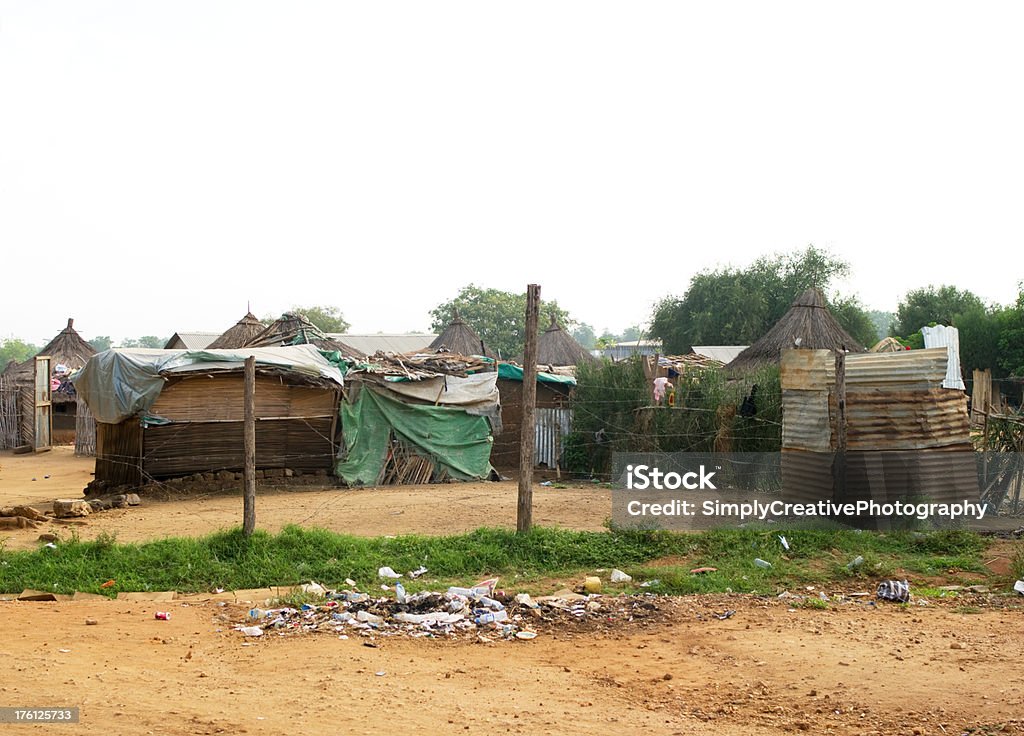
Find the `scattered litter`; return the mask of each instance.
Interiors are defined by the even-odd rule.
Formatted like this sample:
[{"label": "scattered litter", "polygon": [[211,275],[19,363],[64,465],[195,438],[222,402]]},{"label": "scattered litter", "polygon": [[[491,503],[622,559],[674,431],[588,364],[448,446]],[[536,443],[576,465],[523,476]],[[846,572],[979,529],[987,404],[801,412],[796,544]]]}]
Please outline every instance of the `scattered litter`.
[{"label": "scattered litter", "polygon": [[154,619],[159,620],[166,621],[171,619],[171,613],[166,611],[158,611],[154,613]]},{"label": "scattered litter", "polygon": [[652,587],[656,587],[661,585],[660,579],[654,579],[640,583],[639,587],[647,588]]},{"label": "scattered litter", "polygon": [[587,576],[584,580],[583,589],[588,593],[601,593],[602,586],[600,578],[595,576]]},{"label": "scattered litter", "polygon": [[910,600],[910,593],[909,582],[905,580],[901,581],[893,580],[889,580],[879,584],[876,595],[880,599],[894,602],[905,603]]},{"label": "scattered litter", "polygon": [[554,485],[552,481],[548,480],[550,481],[545,481],[541,483],[540,482],[540,486],[546,487],[550,487]]},{"label": "scattered litter", "polygon": [[720,614],[716,614],[716,618],[720,620],[725,620],[730,618],[735,615],[736,611],[732,609],[729,609]]},{"label": "scattered litter", "polygon": [[72,651],[71,650],[66,648],[62,648],[58,650],[61,653],[69,653]]},{"label": "scattered litter", "polygon": [[790,546],[785,536],[779,535],[778,537],[782,546],[783,546],[784,550],[788,551],[790,550]]},{"label": "scattered litter", "polygon": [[44,547],[52,549],[56,549],[57,545],[56,544],[52,542],[48,542],[48,543],[44,545]]},{"label": "scattered litter", "polygon": [[713,572],[717,572],[717,568],[713,567],[699,567],[690,570],[690,574],[704,574]]},{"label": "scattered litter", "polygon": [[852,570],[856,568],[861,566],[864,562],[864,558],[859,555],[851,561],[847,566],[847,570]]},{"label": "scattered litter", "polygon": [[754,565],[760,568],[765,569],[769,569],[773,567],[771,563],[760,558],[755,558]]},{"label": "scattered litter", "polygon": [[378,577],[382,578],[397,579],[402,577],[402,575],[395,572],[390,566],[379,567],[378,573]]},{"label": "scattered litter", "polygon": [[312,595],[322,597],[326,595],[327,591],[323,586],[315,582],[311,582],[300,587],[301,592]]},{"label": "scattered litter", "polygon": [[[416,570],[408,572],[408,577],[415,579],[425,574],[429,570],[425,566],[421,566]],[[348,583],[353,585],[355,583]]]},{"label": "scattered litter", "polygon": [[386,676],[386,672],[384,671],[378,671],[374,674],[378,677],[382,677]]},{"label": "scattered litter", "polygon": [[497,579],[490,579],[471,588],[451,587],[445,592],[426,591],[410,594],[396,584],[396,594],[377,597],[347,589],[326,591],[325,601],[303,604],[300,608],[248,609],[246,621],[233,627],[246,636],[258,636],[271,631],[281,636],[318,631],[345,638],[350,635],[364,636],[364,646],[376,647],[375,638],[387,636],[472,638],[491,643],[501,639],[532,640],[538,636],[538,626],[575,627],[581,622],[603,627],[612,622],[642,621],[658,613],[660,598],[653,594],[609,597],[598,594],[583,595],[567,589],[535,599],[525,593],[513,595],[494,589]]},{"label": "scattered litter", "polygon": [[85,625],[97,625],[98,623],[99,622],[95,619],[91,618],[86,618],[85,621]]},{"label": "scattered litter", "polygon": [[610,581],[613,583],[625,583],[632,582],[632,576],[629,575],[618,569],[612,569],[610,576]]},{"label": "scattered litter", "polygon": [[106,589],[114,586],[116,583],[115,579],[111,579],[98,586],[102,589]]}]

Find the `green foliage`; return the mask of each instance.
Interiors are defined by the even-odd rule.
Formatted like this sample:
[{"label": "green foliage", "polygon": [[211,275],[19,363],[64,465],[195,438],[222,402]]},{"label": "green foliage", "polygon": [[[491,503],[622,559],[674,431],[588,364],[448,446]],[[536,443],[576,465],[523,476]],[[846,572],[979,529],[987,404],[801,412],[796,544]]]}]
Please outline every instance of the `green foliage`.
[{"label": "green foliage", "polygon": [[[439,333],[451,322],[457,309],[462,319],[477,332],[489,349],[496,351],[504,360],[522,354],[525,340],[525,321],[526,293],[513,293],[490,288],[485,289],[471,284],[460,290],[456,297],[439,305],[430,312],[433,331]],[[554,301],[542,301],[540,308],[539,333],[549,327],[552,313],[564,329],[571,333],[578,323]]]},{"label": "green foliage", "polygon": [[597,342],[597,338],[592,326],[586,323],[580,322],[571,333],[573,337],[584,349],[589,350],[593,349]]},{"label": "green foliage", "polygon": [[[665,354],[687,354],[694,345],[709,344],[729,345],[752,344],[786,313],[795,298],[808,288],[817,287],[827,294],[833,281],[849,274],[849,265],[812,245],[803,250],[787,255],[764,256],[744,269],[728,268],[701,272],[693,277],[683,297],[668,296],[656,305],[650,332],[651,336],[663,340]],[[869,318],[856,300],[850,298],[829,304],[840,324],[859,340],[870,340],[875,331]]]},{"label": "green foliage", "polygon": [[[901,569],[940,576],[950,567],[986,574],[982,559],[985,541],[967,532],[925,534],[773,529],[718,530],[691,534],[632,531],[594,532],[536,528],[525,535],[502,529],[485,529],[450,537],[403,536],[391,538],[361,538],[323,530],[290,526],[275,535],[260,531],[246,539],[239,528],[200,538],[167,538],[139,544],[123,544],[110,537],[87,542],[73,537],[34,551],[8,551],[0,548],[0,592],[17,592],[29,588],[64,593],[83,591],[114,595],[123,591],[208,591],[215,587],[240,589],[318,581],[329,587],[342,586],[345,578],[354,578],[365,590],[375,587],[378,567],[386,564],[401,572],[425,565],[430,574],[405,583],[410,592],[466,583],[499,574],[519,590],[530,587],[529,581],[558,576],[577,579],[597,568],[617,567],[633,575],[637,582],[658,577],[662,585],[645,590],[673,594],[726,591],[774,593],[781,587],[845,579],[848,561],[858,555],[875,562],[857,574],[876,577]],[[711,565],[719,570],[705,575],[690,575],[689,568]],[[672,565],[646,566],[649,562],[672,557],[683,561]],[[779,532],[787,535],[791,551],[784,552],[776,539]],[[773,563],[767,571],[752,565],[756,556]],[[109,578],[117,581],[113,588],[99,588]]]},{"label": "green foliage", "polygon": [[[344,333],[349,329],[350,325],[344,318],[340,308],[325,305],[304,307],[294,306],[290,311],[304,316],[314,325],[326,333]],[[267,323],[273,322],[277,318],[271,318]]]},{"label": "green foliage", "polygon": [[1017,377],[1024,377],[1024,283],[1022,283],[1016,304],[1002,311],[999,320],[1000,327],[999,348],[1001,355],[998,365],[1010,375]]},{"label": "green foliage", "polygon": [[[875,329],[875,342],[879,341],[892,333],[892,327],[896,316],[893,312],[877,310],[867,310],[867,316],[871,321]],[[872,345],[866,345],[868,348]]]},{"label": "green foliage", "polygon": [[923,326],[934,324],[953,325],[956,316],[972,310],[984,310],[985,306],[980,298],[968,290],[960,290],[953,286],[945,285],[939,287],[931,286],[915,289],[908,292],[898,306],[892,334],[909,336],[920,331]]},{"label": "green foliage", "polygon": [[148,335],[137,338],[126,338],[122,340],[120,347],[127,348],[147,348],[162,349],[167,342],[168,338],[161,338],[156,336]]},{"label": "green foliage", "polygon": [[995,379],[1005,377],[1006,372],[1001,363],[1000,339],[1003,331],[1012,319],[1012,309],[997,306],[991,308],[973,307],[955,316],[952,323],[959,331],[960,357],[964,376],[969,379],[975,369],[991,369]]},{"label": "green foliage", "polygon": [[102,352],[113,347],[113,339],[109,336],[98,336],[88,341],[97,352]]},{"label": "green foliage", "polygon": [[36,346],[19,339],[13,337],[4,339],[0,344],[0,372],[8,365],[11,360],[20,363],[37,354],[40,348]]},{"label": "green foliage", "polygon": [[[566,466],[570,471],[587,475],[608,473],[612,452],[708,452],[723,448],[738,452],[775,452],[781,448],[781,393],[778,367],[764,367],[740,380],[728,380],[723,370],[711,369],[695,370],[672,379],[676,398],[674,408],[653,407],[653,390],[646,378],[639,358],[616,362],[606,361],[577,367],[577,388],[573,392],[574,433],[567,442]],[[756,413],[750,417],[740,416],[737,410],[755,383],[758,387],[755,397]]]},{"label": "green foliage", "polygon": [[843,328],[861,344],[869,348],[879,340],[877,326],[869,314],[860,303],[857,297],[840,298],[836,297],[831,301],[830,311]]}]

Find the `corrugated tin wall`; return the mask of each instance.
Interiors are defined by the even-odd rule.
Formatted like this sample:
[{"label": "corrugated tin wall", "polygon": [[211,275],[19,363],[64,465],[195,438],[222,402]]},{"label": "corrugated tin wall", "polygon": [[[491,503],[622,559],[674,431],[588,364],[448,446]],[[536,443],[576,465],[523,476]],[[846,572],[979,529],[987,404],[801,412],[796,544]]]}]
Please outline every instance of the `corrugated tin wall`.
[{"label": "corrugated tin wall", "polygon": [[546,408],[538,407],[536,411],[535,442],[535,466],[543,465],[549,468],[554,468],[563,446],[565,436],[570,433],[572,419],[571,410],[567,408]]},{"label": "corrugated tin wall", "polygon": [[[842,492],[845,501],[866,498],[893,500],[901,494],[920,492],[935,499],[977,497],[978,490],[970,441],[966,394],[961,391],[941,388],[946,377],[948,356],[946,347],[893,353],[845,355],[846,425],[846,485]],[[781,382],[783,397],[783,484],[786,495],[794,499],[809,500],[832,497],[835,490],[831,470],[837,435],[837,410],[835,356],[831,351],[784,350],[781,363]]]}]

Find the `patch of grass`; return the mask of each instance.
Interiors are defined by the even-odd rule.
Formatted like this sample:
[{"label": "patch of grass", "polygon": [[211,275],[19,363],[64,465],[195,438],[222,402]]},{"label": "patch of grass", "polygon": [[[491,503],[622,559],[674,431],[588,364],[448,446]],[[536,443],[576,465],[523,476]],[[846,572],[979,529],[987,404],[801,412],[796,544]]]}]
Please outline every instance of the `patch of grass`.
[{"label": "patch of grass", "polygon": [[[498,574],[509,588],[539,592],[554,579],[570,584],[597,568],[619,568],[633,575],[633,584],[609,586],[612,591],[645,591],[675,594],[731,591],[770,594],[782,589],[845,579],[887,577],[897,569],[940,575],[952,570],[985,571],[980,559],[986,542],[969,532],[859,532],[848,530],[715,530],[692,535],[660,531],[589,532],[542,528],[520,535],[508,530],[486,529],[451,537],[404,536],[392,538],[362,538],[319,529],[290,526],[275,535],[259,531],[247,540],[238,528],[199,538],[167,538],[139,544],[120,543],[110,534],[88,542],[73,536],[50,548],[18,552],[0,549],[0,592],[17,592],[28,587],[62,593],[82,591],[115,595],[120,591],[174,590],[188,592],[298,584],[314,580],[330,587],[343,587],[344,578],[353,578],[366,590],[375,591],[378,567],[387,565],[402,573],[424,565],[430,570],[423,578],[402,581],[409,592],[469,583]],[[694,576],[692,567],[716,567],[718,571]],[[866,560],[859,568],[846,567],[858,554]],[[776,534],[786,534],[791,549],[784,551]],[[771,562],[769,570],[754,566],[755,557]],[[640,588],[641,581],[659,579],[658,587]],[[111,578],[117,583],[106,590],[98,586]]]},{"label": "patch of grass", "polygon": [[1010,571],[1015,580],[1020,580],[1024,579],[1024,546],[1019,546],[1015,553],[1011,562]]},{"label": "patch of grass", "polygon": [[953,612],[956,613],[968,615],[975,614],[980,614],[983,612],[981,608],[974,606],[960,606],[953,609]]}]

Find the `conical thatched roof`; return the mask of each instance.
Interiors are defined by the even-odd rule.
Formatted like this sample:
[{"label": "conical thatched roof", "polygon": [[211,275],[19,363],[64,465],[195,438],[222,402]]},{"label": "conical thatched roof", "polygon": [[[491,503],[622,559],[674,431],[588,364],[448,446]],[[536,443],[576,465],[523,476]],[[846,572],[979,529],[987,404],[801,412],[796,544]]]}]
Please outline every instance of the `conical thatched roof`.
[{"label": "conical thatched roof", "polygon": [[876,353],[883,353],[902,352],[906,349],[904,345],[899,342],[895,337],[887,337],[877,342],[873,347],[869,348],[869,352]]},{"label": "conical thatched roof", "polygon": [[328,336],[301,314],[289,312],[284,314],[278,319],[255,335],[242,347],[266,347],[302,344],[312,344],[324,350],[339,351],[343,356],[356,359],[364,358],[359,353],[349,346]]},{"label": "conical thatched roof", "polygon": [[865,348],[840,326],[827,308],[825,297],[819,289],[811,288],[802,293],[795,299],[787,313],[762,337],[738,355],[727,367],[730,371],[747,370],[768,364],[779,364],[782,350],[792,348],[843,350],[849,352],[866,352]]},{"label": "conical thatched roof", "polygon": [[[57,365],[61,364],[65,366],[71,371],[82,368],[97,351],[92,345],[83,339],[73,327],[73,318],[69,318],[66,327],[59,333],[35,355],[40,356],[51,356],[51,369],[55,369]],[[8,374],[22,377],[32,375],[34,356],[16,367]]]},{"label": "conical thatched roof", "polygon": [[208,347],[214,349],[233,349],[243,347],[267,327],[249,311],[246,315],[214,341]]},{"label": "conical thatched roof", "polygon": [[540,336],[538,340],[538,353],[537,364],[553,366],[575,366],[584,363],[594,363],[597,359],[589,353],[569,334],[558,324],[556,317],[552,313],[550,326]]},{"label": "conical thatched roof", "polygon": [[430,350],[444,351],[466,356],[477,355],[482,355],[493,358],[497,357],[483,342],[477,333],[461,317],[457,309],[455,311],[454,318],[444,330],[429,346]]}]

